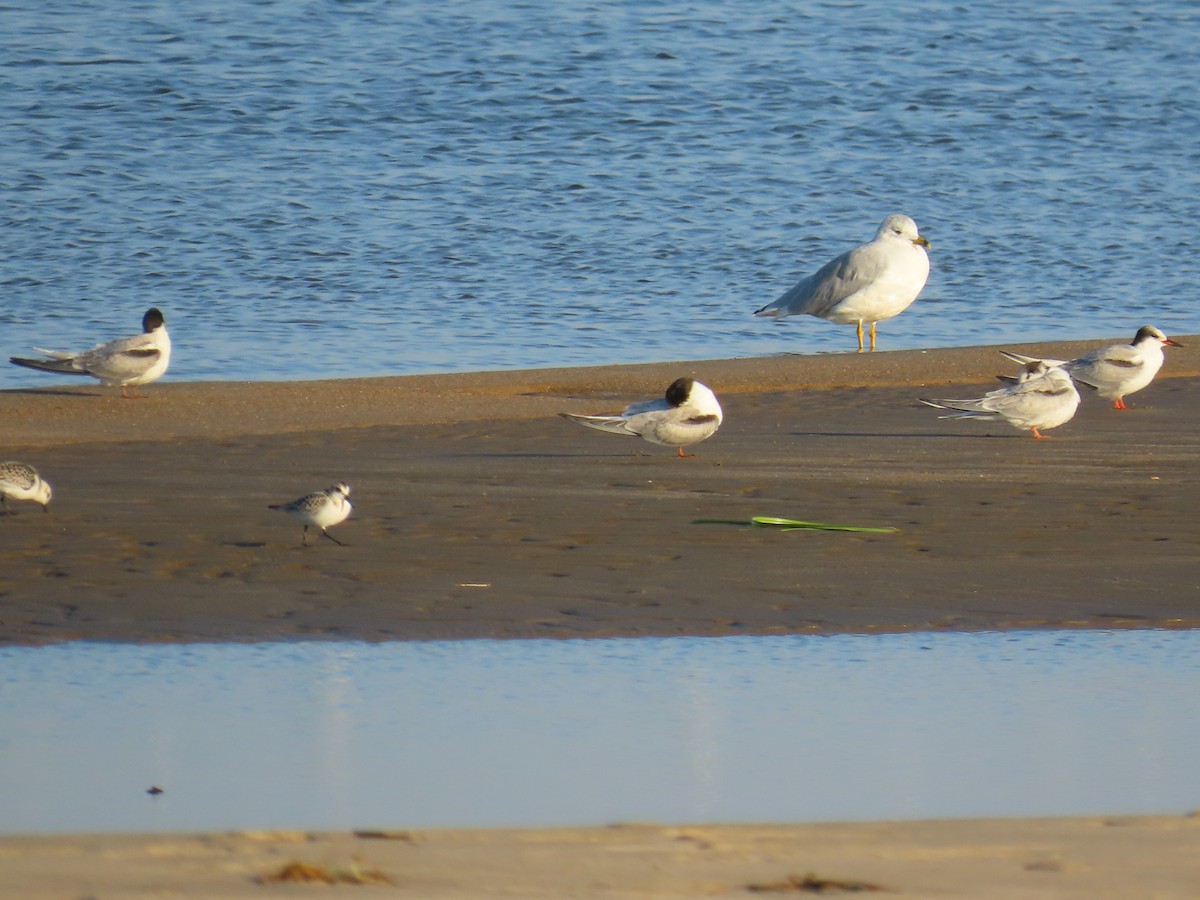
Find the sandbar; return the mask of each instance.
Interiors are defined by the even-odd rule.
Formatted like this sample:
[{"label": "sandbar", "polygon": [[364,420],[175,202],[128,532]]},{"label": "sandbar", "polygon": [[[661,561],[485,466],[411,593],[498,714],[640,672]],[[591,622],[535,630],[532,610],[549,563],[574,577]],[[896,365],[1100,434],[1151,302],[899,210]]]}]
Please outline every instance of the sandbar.
[{"label": "sandbar", "polygon": [[[917,397],[977,397],[1011,367],[990,347],[282,383],[158,383],[130,402],[95,384],[0,392],[6,440],[0,456],[33,463],[56,488],[49,514],[25,503],[0,521],[0,643],[561,638],[1059,628],[1192,628],[1200,624],[1200,355],[1194,335],[1125,413],[1087,395],[1075,419],[1040,442],[1001,423],[944,421]],[[622,824],[562,829],[12,836],[0,838],[0,895],[16,897],[217,897],[333,896],[658,898],[880,892],[922,897],[1001,898],[1194,897],[1200,882],[1200,818],[1178,811],[1160,816],[767,825]],[[704,380],[720,395],[727,418],[719,433],[682,460],[667,448],[578,428],[555,414],[617,412],[626,402],[658,394],[681,374]],[[336,533],[348,546],[317,539],[302,548],[300,524],[266,508],[340,479],[352,484],[355,513]],[[895,534],[775,530],[735,524],[756,515],[897,528]],[[1087,349],[1074,342],[1013,348],[1062,359]]]},{"label": "sandbar", "polygon": [[[1003,423],[942,420],[918,396],[978,396],[1013,366],[988,347],[284,383],[157,383],[134,401],[95,384],[0,392],[6,457],[35,464],[57,492],[48,514],[27,502],[1,521],[0,642],[127,641],[399,640],[806,633],[1101,627],[1191,628],[1200,622],[1200,353],[1186,336],[1153,385],[1130,398],[1129,412],[1087,395],[1074,419],[1039,442]],[[714,387],[726,412],[721,431],[682,460],[669,448],[577,427],[557,412],[618,412],[627,401],[655,395],[683,374]],[[318,538],[301,547],[301,524],[268,508],[339,480],[350,483],[355,512],[335,533],[345,547]],[[748,521],[756,515],[899,529],[893,534],[771,530],[698,520]],[[1085,349],[1077,343],[1022,348],[1062,358]]]}]

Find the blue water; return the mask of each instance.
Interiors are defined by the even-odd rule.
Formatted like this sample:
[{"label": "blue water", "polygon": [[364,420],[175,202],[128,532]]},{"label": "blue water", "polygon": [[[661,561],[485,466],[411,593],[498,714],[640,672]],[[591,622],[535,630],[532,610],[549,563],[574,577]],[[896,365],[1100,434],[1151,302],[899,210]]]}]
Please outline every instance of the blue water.
[{"label": "blue water", "polygon": [[[171,380],[307,378],[850,350],[852,330],[805,317],[773,323],[749,315],[835,253],[869,238],[885,213],[909,212],[934,244],[931,281],[913,309],[880,327],[881,349],[1124,335],[1151,321],[1170,333],[1200,332],[1195,293],[1200,276],[1200,7],[1191,1],[970,4],[940,0],[787,3],[780,0],[564,2],[315,2],[45,0],[0,10],[1,353],[26,353],[32,344],[70,349],[135,330],[149,304],[164,308],[176,345]],[[49,385],[53,377],[0,366],[0,387]]]},{"label": "blue water", "polygon": [[0,648],[0,832],[555,825],[622,822],[770,822],[1087,814],[1182,813],[1200,806],[1200,714],[1200,631],[1044,632],[370,644],[348,642],[253,645],[68,645]]}]

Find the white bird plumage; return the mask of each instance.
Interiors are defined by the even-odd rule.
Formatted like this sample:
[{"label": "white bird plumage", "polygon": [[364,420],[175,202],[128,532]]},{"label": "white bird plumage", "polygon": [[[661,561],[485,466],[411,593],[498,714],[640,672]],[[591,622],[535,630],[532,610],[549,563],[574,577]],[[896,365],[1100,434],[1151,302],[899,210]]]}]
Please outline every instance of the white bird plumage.
[{"label": "white bird plumage", "polygon": [[[1142,389],[1151,383],[1164,363],[1164,346],[1182,346],[1154,326],[1147,325],[1140,328],[1131,342],[1103,347],[1069,361],[1049,359],[1039,360],[1049,366],[1063,368],[1076,382],[1095,388],[1100,397],[1113,400],[1114,409],[1128,409],[1123,398]],[[1001,350],[1004,356],[1024,365],[1038,360],[1038,358]]]},{"label": "white bird plumage", "polygon": [[813,315],[838,324],[857,324],[858,350],[864,350],[863,325],[870,324],[870,350],[876,350],[876,322],[894,317],[909,307],[925,286],[929,273],[928,241],[919,234],[915,221],[907,215],[893,214],[884,219],[872,241],[841,254],[814,273],[803,279],[774,302],[755,311],[756,316],[780,318],[801,314]]},{"label": "white bird plumage", "polygon": [[346,546],[325,530],[342,522],[351,514],[352,507],[348,497],[351,489],[345,482],[337,482],[325,490],[313,492],[286,504],[270,505],[270,509],[283,511],[303,522],[302,546],[307,544],[307,532],[310,525],[319,528],[323,535],[341,546]]},{"label": "white bird plumage", "polygon": [[120,386],[122,397],[128,397],[127,388],[133,387],[132,397],[138,397],[137,386],[152,382],[164,374],[169,364],[171,352],[171,343],[162,313],[156,308],[151,308],[143,315],[143,334],[99,344],[89,350],[76,353],[48,350],[38,347],[33,348],[44,355],[47,359],[10,358],[11,363],[28,368],[62,374],[93,376],[107,386]]},{"label": "white bird plumage", "polygon": [[22,500],[30,500],[41,505],[44,511],[48,511],[48,505],[52,498],[52,490],[50,484],[44,480],[33,466],[17,461],[0,462],[0,507],[7,513],[7,499]]},{"label": "white bird plumage", "polygon": [[675,380],[667,389],[664,397],[630,404],[620,415],[586,415],[559,413],[562,417],[587,427],[611,433],[638,436],[651,443],[676,447],[678,455],[684,458],[683,447],[705,440],[717,431],[723,420],[723,411],[713,391],[705,385],[691,378],[684,377]]},{"label": "white bird plumage", "polygon": [[951,414],[939,418],[952,418],[1002,420],[1019,429],[1031,431],[1035,438],[1045,438],[1039,431],[1060,426],[1073,418],[1080,402],[1079,394],[1069,375],[1061,368],[1035,360],[1027,364],[1018,382],[1008,387],[989,392],[980,398],[959,400],[949,399],[932,400],[921,398],[921,402],[934,408],[952,410]]}]

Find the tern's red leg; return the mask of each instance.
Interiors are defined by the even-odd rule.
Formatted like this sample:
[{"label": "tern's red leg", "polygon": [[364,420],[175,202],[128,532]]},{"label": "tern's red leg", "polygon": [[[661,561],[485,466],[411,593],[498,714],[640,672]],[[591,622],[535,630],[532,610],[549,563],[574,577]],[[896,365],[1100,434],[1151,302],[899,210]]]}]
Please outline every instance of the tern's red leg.
[{"label": "tern's red leg", "polygon": [[1117,397],[1114,402],[1114,409],[1124,410],[1128,409],[1122,397]]},{"label": "tern's red leg", "polygon": [[1040,433],[1037,427],[1033,427],[1031,430],[1034,438],[1039,439],[1047,439],[1050,437]]},{"label": "tern's red leg", "polygon": [[694,456],[694,454],[685,454],[682,449],[682,447],[677,447],[677,454],[679,458],[690,458]]}]

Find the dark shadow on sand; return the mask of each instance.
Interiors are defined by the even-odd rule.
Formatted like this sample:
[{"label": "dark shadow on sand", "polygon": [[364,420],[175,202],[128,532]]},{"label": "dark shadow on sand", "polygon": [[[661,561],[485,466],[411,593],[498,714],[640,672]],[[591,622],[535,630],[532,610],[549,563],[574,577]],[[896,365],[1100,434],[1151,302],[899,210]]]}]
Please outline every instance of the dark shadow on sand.
[{"label": "dark shadow on sand", "polygon": [[805,437],[852,438],[876,438],[893,439],[897,438],[920,439],[945,439],[950,438],[976,440],[981,439],[1006,439],[1023,437],[1018,433],[1006,434],[978,433],[974,434],[956,433],[883,433],[861,432],[789,432],[790,436]]},{"label": "dark shadow on sand", "polygon": [[102,392],[85,390],[81,388],[58,388],[49,387],[45,388],[24,388],[6,389],[0,393],[40,396],[85,397],[101,397],[106,395]]}]

